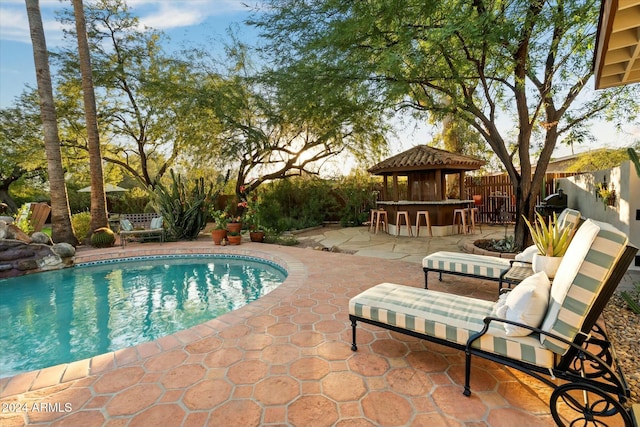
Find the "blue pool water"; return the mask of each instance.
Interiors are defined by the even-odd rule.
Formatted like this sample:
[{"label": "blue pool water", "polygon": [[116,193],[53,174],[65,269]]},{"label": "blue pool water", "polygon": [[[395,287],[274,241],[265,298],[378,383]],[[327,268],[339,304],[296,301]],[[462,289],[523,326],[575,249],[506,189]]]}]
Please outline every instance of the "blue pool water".
[{"label": "blue pool water", "polygon": [[0,377],[12,376],[18,373],[83,359],[155,339],[202,323],[254,301],[280,285],[286,277],[286,272],[280,267],[254,258],[217,256],[159,257],[104,263],[24,276],[0,281]]}]

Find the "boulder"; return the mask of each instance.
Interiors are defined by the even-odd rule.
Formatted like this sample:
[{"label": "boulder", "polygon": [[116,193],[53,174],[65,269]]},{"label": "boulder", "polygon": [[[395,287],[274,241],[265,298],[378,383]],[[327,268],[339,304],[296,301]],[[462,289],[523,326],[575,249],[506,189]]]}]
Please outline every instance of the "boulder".
[{"label": "boulder", "polygon": [[56,254],[61,258],[69,258],[75,256],[76,250],[74,246],[70,244],[66,243],[57,243],[52,246],[52,251]]},{"label": "boulder", "polygon": [[24,232],[20,228],[13,224],[7,224],[6,230],[6,234],[4,238],[9,239],[13,239],[21,241],[27,243],[31,243],[31,238]]},{"label": "boulder", "polygon": [[50,237],[46,234],[42,232],[35,232],[31,235],[31,239],[33,243],[45,244],[50,246],[54,244],[53,243]]}]

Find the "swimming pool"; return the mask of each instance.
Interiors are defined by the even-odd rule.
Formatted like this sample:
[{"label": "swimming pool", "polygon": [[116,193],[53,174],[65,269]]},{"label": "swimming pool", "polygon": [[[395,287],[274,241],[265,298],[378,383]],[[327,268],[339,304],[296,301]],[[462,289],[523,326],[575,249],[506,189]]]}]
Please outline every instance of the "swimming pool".
[{"label": "swimming pool", "polygon": [[254,301],[274,289],[283,282],[287,275],[284,269],[273,263],[251,257],[234,255],[207,255],[203,256],[162,256],[84,264],[73,268],[0,280],[0,377],[12,376],[18,373],[83,359],[149,341],[202,323]]}]

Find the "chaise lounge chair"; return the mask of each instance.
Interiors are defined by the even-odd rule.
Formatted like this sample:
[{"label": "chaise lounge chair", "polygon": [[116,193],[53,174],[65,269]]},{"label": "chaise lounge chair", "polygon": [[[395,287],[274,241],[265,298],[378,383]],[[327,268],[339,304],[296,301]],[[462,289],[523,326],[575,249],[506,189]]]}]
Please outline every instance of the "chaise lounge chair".
[{"label": "chaise lounge chair", "polygon": [[[516,281],[504,277],[514,264],[514,260],[492,256],[455,252],[439,251],[425,257],[422,262],[425,279],[425,289],[428,289],[428,272],[439,272],[439,280],[442,281],[442,273],[476,278],[498,282],[499,292],[502,288],[504,283],[510,284],[519,282],[522,278],[522,271]],[[558,221],[565,226],[577,227],[581,217],[579,210],[567,209],[563,210],[558,217]],[[515,261],[529,263],[533,255],[538,249],[532,245],[516,257]]]},{"label": "chaise lounge chair", "polygon": [[[627,236],[608,224],[588,220],[577,230],[551,286],[544,272],[528,277],[498,301],[494,302],[390,283],[377,285],[352,298],[349,307],[353,335],[352,350],[356,351],[356,323],[360,321],[465,351],[466,358],[464,394],[470,395],[470,375],[473,356],[491,360],[519,370],[540,380],[554,389],[549,402],[552,416],[558,425],[564,426],[567,418],[581,420],[571,425],[633,425],[631,416],[623,405],[630,393],[605,332],[596,325],[596,321],[634,257],[638,249],[628,244]],[[596,418],[603,424],[589,424]],[[564,382],[553,382],[558,377]]]}]

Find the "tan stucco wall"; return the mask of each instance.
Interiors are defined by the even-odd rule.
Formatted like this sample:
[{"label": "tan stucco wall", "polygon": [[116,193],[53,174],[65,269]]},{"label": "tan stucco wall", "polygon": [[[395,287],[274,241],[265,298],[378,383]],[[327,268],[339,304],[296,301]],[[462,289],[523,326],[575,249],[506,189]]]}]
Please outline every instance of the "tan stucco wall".
[{"label": "tan stucco wall", "polygon": [[[640,211],[640,180],[635,171],[635,167],[628,161],[613,169],[586,173],[567,178],[558,179],[558,186],[564,190],[568,197],[568,206],[579,210],[584,217],[600,221],[608,222],[627,234],[631,243],[640,248],[640,220],[636,220],[637,211]],[[596,197],[596,191],[599,183],[604,182],[605,176],[610,189],[613,182],[617,195],[615,206],[605,208],[602,200]],[[631,265],[633,270],[640,270],[640,266]]]}]

